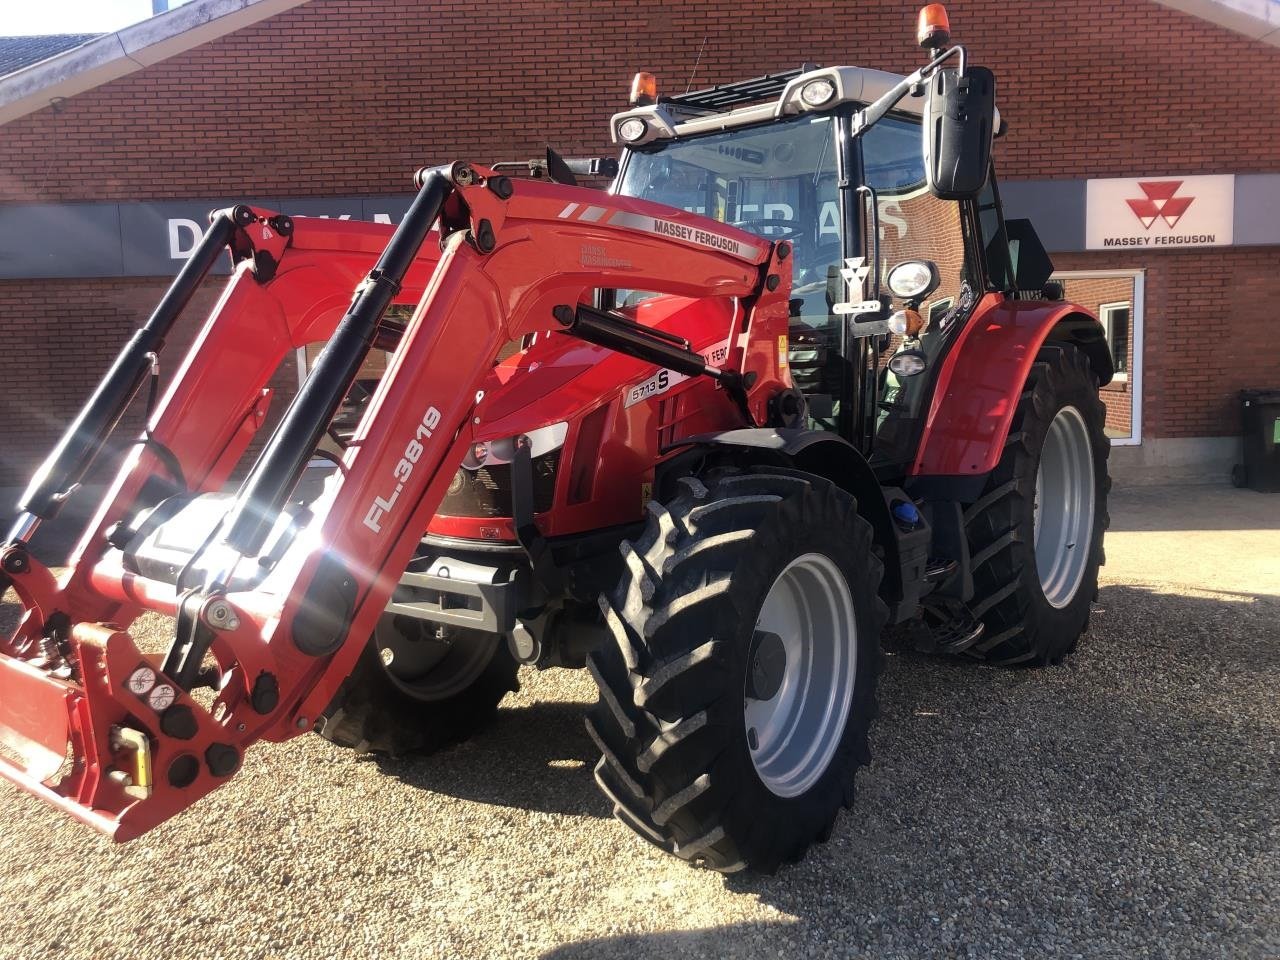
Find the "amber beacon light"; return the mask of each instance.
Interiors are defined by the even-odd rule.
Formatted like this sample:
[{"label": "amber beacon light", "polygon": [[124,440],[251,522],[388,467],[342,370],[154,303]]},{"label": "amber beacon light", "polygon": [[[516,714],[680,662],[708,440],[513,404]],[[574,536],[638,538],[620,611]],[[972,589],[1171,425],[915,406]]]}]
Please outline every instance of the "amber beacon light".
[{"label": "amber beacon light", "polygon": [[655,103],[657,99],[657,85],[655,76],[651,73],[645,72],[639,72],[634,75],[632,83],[629,102],[633,106],[643,106]]},{"label": "amber beacon light", "polygon": [[917,31],[917,39],[920,46],[926,49],[936,49],[946,45],[950,40],[950,32],[948,16],[944,6],[939,3],[933,3],[925,6],[920,10]]}]

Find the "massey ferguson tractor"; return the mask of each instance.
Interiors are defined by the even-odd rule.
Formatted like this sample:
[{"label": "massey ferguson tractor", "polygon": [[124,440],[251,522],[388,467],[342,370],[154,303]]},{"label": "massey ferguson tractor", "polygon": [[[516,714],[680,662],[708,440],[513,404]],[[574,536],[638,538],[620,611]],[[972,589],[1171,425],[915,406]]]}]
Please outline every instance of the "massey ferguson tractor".
[{"label": "massey ferguson tractor", "polygon": [[[525,173],[461,162],[419,170],[417,195],[399,226],[292,217],[244,204],[212,212],[208,231],[152,315],[130,340],[24,493],[0,565],[25,614],[0,647],[0,773],[26,790],[121,841],[141,835],[234,777],[249,746],[317,730],[339,745],[392,753],[433,750],[469,735],[516,685],[517,665],[587,667],[600,691],[585,724],[601,755],[594,774],[619,820],[665,851],[716,871],[773,870],[825,838],[866,762],[886,624],[927,650],[1031,667],[1061,661],[1086,628],[1102,555],[1108,484],[1100,389],[1113,375],[1101,325],[1049,282],[1051,266],[1027,221],[1004,221],[990,159],[1000,127],[992,75],[950,42],[945,12],[934,3],[920,13],[926,64],[906,78],[858,67],[813,67],[663,98],[645,73],[609,129],[623,151],[609,192],[575,186],[573,176],[609,165],[551,157]],[[197,286],[227,249],[235,268],[220,300],[137,438],[59,579],[30,554],[29,543],[81,481],[157,365],[165,338]],[[268,440],[252,443],[271,406],[271,373],[307,344],[325,346]],[[139,649],[128,629],[147,610],[173,617],[168,649]],[[386,358],[380,378],[362,377],[371,357]]]}]

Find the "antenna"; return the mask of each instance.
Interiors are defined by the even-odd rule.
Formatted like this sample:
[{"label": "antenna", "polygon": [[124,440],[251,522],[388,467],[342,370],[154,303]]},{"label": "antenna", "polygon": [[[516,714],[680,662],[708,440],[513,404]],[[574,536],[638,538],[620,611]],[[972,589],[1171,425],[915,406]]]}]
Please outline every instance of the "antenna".
[{"label": "antenna", "polygon": [[687,94],[690,89],[702,56],[705,50],[708,40],[708,36],[704,35],[702,43],[696,58],[688,81],[684,93]]}]

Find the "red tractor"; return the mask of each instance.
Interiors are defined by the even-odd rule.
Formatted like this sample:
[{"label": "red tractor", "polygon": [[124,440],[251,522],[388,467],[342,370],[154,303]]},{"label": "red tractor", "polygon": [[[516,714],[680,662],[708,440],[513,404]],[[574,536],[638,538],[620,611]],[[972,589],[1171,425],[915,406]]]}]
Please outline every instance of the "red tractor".
[{"label": "red tractor", "polygon": [[[906,78],[854,67],[804,69],[665,98],[644,73],[610,128],[624,152],[610,193],[573,186],[573,165],[552,156],[528,180],[467,162],[420,170],[418,196],[398,227],[286,216],[242,204],[212,213],[209,231],[156,310],[126,347],[26,491],[0,563],[26,614],[0,653],[0,773],[120,841],[143,833],[230,779],[250,744],[317,730],[341,745],[390,752],[433,749],[469,734],[516,684],[517,665],[588,667],[600,689],[586,724],[601,753],[595,776],[623,823],[672,854],[715,870],[775,869],[826,836],[867,758],[883,627],[903,624],[924,648],[1009,664],[1047,665],[1070,653],[1086,626],[1101,559],[1108,484],[1100,388],[1113,374],[1101,325],[1049,283],[1051,265],[1026,221],[1004,221],[989,157],[999,123],[992,76],[949,42],[944,12],[930,4],[920,18],[928,64]],[[228,247],[236,269],[225,291],[58,580],[31,555],[27,543],[80,481],[156,363],[164,338],[200,280]],[[300,346],[327,344],[239,487],[224,489],[267,413],[271,372]],[[147,610],[175,617],[168,651],[140,651],[127,630]],[[374,351],[386,351],[386,372],[371,384],[359,372]]]}]

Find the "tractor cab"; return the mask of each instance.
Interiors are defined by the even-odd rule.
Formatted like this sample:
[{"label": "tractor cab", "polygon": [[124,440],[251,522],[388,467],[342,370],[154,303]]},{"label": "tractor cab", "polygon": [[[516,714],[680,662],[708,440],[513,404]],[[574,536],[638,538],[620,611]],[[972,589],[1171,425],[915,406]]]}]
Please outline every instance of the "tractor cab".
[{"label": "tractor cab", "polygon": [[[921,127],[925,113],[940,110],[958,71],[936,71],[946,89],[934,94],[930,80],[855,67],[818,68],[808,64],[799,69],[673,97],[658,97],[652,77],[637,74],[631,109],[612,117],[612,136],[625,147],[614,192],[663,203],[718,220],[793,246],[789,364],[793,382],[807,400],[805,426],[835,432],[855,445],[884,477],[900,476],[912,460],[941,361],[988,286],[1003,287],[1008,253],[989,163],[990,138],[999,127],[988,71],[969,66],[965,134],[981,127],[986,143],[969,142],[963,162],[952,155],[953,171],[966,164],[969,184],[939,184],[927,168],[945,147],[929,143]],[[627,307],[647,294],[619,290],[615,307]]]}]

